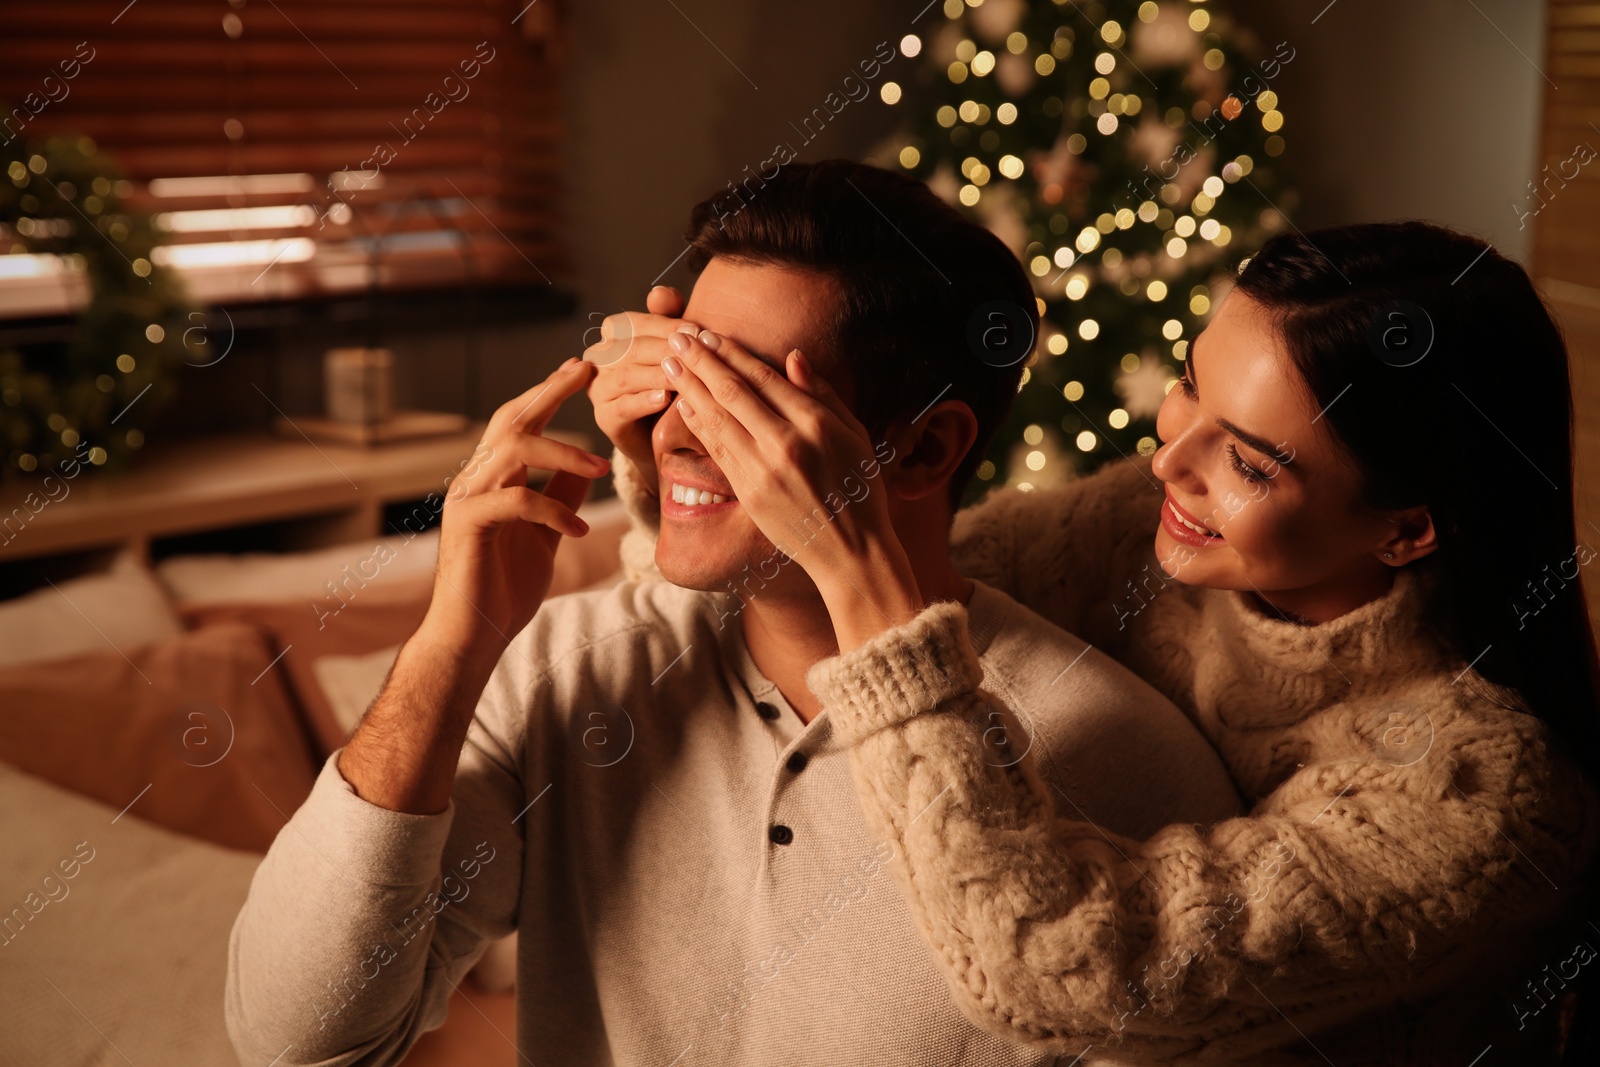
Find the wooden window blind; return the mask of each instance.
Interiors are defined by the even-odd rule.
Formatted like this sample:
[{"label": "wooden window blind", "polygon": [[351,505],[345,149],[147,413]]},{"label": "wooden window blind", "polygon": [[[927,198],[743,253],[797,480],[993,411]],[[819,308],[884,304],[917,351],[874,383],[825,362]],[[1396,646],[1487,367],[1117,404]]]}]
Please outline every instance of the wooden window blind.
[{"label": "wooden window blind", "polygon": [[1534,232],[1533,257],[1536,274],[1588,287],[1600,294],[1600,163],[1600,3],[1595,0],[1549,0],[1545,72],[1556,88],[1545,85],[1539,161],[1520,210],[1533,213]]},{"label": "wooden window blind", "polygon": [[[1596,549],[1600,544],[1600,432],[1600,3],[1595,0],[1548,0],[1544,72],[1552,84],[1545,84],[1539,155],[1524,201],[1515,208],[1533,230],[1532,268],[1540,288],[1564,329],[1572,361],[1579,540]],[[1585,582],[1591,616],[1600,627],[1600,582],[1590,576]]]},{"label": "wooden window blind", "polygon": [[[558,238],[561,128],[559,96],[566,26],[558,0],[111,0],[62,0],[25,4],[1,1],[0,138],[79,134],[113,155],[128,175],[131,205],[153,213],[167,243],[157,257],[182,270],[194,298],[207,303],[295,298],[362,289],[554,282],[568,269]],[[41,262],[35,269],[0,271],[0,314],[66,310],[83,299],[66,272]]]}]

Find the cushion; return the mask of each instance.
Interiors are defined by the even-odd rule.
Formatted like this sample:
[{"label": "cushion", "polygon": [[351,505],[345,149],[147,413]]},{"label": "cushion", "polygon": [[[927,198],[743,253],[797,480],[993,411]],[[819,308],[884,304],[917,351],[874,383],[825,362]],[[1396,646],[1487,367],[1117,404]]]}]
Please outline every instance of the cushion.
[{"label": "cushion", "polygon": [[107,650],[49,662],[0,668],[0,759],[56,784],[168,828],[233,848],[264,851],[290,814],[309,793],[316,769],[307,740],[279,676],[269,669],[273,656],[264,634],[249,626],[232,624],[178,636],[121,654]]},{"label": "cushion", "polygon": [[108,571],[62,582],[0,603],[0,666],[57,659],[83,653],[119,650],[125,654],[147,643],[178,635],[183,626],[161,583],[131,557],[121,555]]},{"label": "cushion", "polygon": [[380,691],[398,654],[400,646],[396,645],[365,654],[323,656],[314,661],[313,668],[318,685],[340,727],[347,735],[353,732],[361,717]]},{"label": "cushion", "polygon": [[184,605],[326,600],[329,608],[338,607],[337,590],[344,587],[347,598],[365,591],[405,583],[423,575],[432,576],[437,557],[438,529],[420,533],[362,540],[308,552],[186,555],[171,557],[156,565],[155,571],[175,602]]},{"label": "cushion", "polygon": [[[331,656],[362,656],[378,650],[396,647],[413,633],[426,612],[432,588],[432,575],[416,575],[404,581],[358,591],[346,601],[301,600],[265,603],[182,605],[182,615],[188,624],[199,628],[240,621],[259,627],[269,635],[283,672],[318,755],[323,758],[344,744],[350,731],[349,710],[341,712],[323,691],[316,666],[320,659]],[[366,709],[364,704],[353,712],[357,716]]]}]

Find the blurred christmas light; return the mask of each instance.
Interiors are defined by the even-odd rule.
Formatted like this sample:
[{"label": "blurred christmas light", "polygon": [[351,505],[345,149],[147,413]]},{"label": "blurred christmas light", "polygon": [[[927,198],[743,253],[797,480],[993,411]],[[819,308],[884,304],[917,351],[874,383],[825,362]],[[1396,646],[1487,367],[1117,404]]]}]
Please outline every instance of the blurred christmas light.
[{"label": "blurred christmas light", "polygon": [[1066,5],[1064,0],[946,0],[942,27],[900,39],[902,54],[921,57],[922,70],[896,78],[905,124],[883,154],[997,233],[1027,267],[1043,312],[1037,350],[1012,414],[984,460],[989,476],[1040,488],[1107,459],[1155,451],[1154,412],[1175,382],[1192,337],[1201,331],[1235,272],[1237,258],[1283,227],[1297,201],[1276,172],[1286,119],[1276,71],[1291,53],[1281,45],[1275,61],[1256,53],[1246,30],[1196,0],[1099,0],[1094,6]]}]

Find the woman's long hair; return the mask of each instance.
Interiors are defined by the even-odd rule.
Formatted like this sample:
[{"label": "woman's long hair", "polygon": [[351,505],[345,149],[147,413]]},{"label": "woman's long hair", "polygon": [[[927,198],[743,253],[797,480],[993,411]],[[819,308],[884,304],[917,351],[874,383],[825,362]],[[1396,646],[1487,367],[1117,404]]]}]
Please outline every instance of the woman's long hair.
[{"label": "woman's long hair", "polygon": [[1481,678],[1515,691],[1527,711],[1545,720],[1591,781],[1600,781],[1600,669],[1583,591],[1583,566],[1600,553],[1600,529],[1576,527],[1574,507],[1573,418],[1568,356],[1560,331],[1524,269],[1477,239],[1420,221],[1347,226],[1274,237],[1242,266],[1236,288],[1267,307],[1328,428],[1364,476],[1366,501],[1380,510],[1427,505],[1437,531],[1437,549],[1414,565],[1435,568],[1440,576],[1427,611]]}]

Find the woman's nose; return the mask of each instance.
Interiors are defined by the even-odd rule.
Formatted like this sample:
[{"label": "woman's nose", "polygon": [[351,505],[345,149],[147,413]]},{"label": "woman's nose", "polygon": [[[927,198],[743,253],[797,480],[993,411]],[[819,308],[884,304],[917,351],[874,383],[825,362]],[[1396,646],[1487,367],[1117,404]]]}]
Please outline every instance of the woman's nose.
[{"label": "woman's nose", "polygon": [[1180,391],[1175,388],[1166,398],[1157,416],[1157,434],[1162,443],[1154,454],[1152,461],[1152,472],[1163,481],[1196,492],[1194,466],[1191,460],[1195,442],[1193,413],[1184,409],[1185,398],[1172,395]]}]

